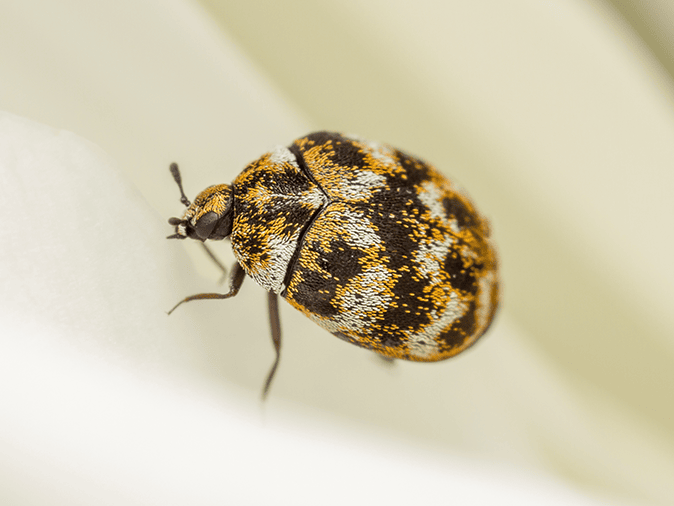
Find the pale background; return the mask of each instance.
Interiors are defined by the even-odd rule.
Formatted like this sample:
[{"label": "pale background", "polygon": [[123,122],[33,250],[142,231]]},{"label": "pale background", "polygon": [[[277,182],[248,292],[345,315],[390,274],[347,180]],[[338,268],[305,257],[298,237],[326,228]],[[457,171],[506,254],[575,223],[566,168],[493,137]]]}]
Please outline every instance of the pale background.
[{"label": "pale background", "polygon": [[[674,290],[674,198],[674,3],[618,0],[336,1],[121,0],[116,2],[6,0],[0,4],[0,111],[0,162],[1,244],[0,341],[0,502],[6,504],[208,504],[430,502],[460,504],[674,504]],[[370,354],[334,339],[283,303],[283,359],[268,402],[261,406],[258,395],[272,358],[263,291],[249,280],[236,300],[187,305],[169,318],[163,313],[185,294],[218,289],[216,272],[196,245],[166,241],[166,218],[183,212],[167,164],[179,161],[189,197],[210,184],[232,181],[245,164],[271,148],[318,128],[345,131],[384,141],[425,158],[465,186],[491,221],[502,262],[503,306],[490,333],[467,354],[443,363],[383,365]],[[225,244],[216,251],[231,262]]]}]

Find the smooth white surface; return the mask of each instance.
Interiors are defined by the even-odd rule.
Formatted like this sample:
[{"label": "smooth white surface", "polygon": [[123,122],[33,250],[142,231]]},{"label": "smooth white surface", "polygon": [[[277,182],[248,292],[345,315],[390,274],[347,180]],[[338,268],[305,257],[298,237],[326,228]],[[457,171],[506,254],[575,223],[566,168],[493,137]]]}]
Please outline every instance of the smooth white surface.
[{"label": "smooth white surface", "polygon": [[[0,422],[3,484],[1,492],[4,504],[269,504],[336,504],[369,502],[443,504],[449,500],[468,505],[504,504],[601,505],[548,479],[475,463],[421,453],[377,440],[364,441],[337,429],[289,426],[287,419],[263,425],[258,418],[237,409],[226,396],[212,396],[178,383],[167,383],[166,378],[137,376],[71,349],[48,344],[56,337],[52,329],[23,332],[24,341],[15,346],[4,347],[0,365],[0,380],[14,382],[13,396],[3,389],[3,410]],[[23,365],[31,364],[30,373]]]}]

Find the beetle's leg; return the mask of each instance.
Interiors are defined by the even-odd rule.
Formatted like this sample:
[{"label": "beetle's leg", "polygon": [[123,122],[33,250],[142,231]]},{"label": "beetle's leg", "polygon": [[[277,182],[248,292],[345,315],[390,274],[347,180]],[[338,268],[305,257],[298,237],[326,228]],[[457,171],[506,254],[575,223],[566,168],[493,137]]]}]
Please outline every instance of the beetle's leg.
[{"label": "beetle's leg", "polygon": [[182,304],[193,300],[210,299],[226,299],[235,296],[238,292],[243,282],[245,275],[243,268],[237,262],[233,267],[230,280],[230,289],[226,294],[216,293],[205,293],[197,294],[187,297],[175,305],[168,313],[170,315],[176,308]]},{"label": "beetle's leg", "polygon": [[265,399],[268,393],[280,359],[281,333],[280,321],[278,307],[278,297],[276,293],[272,292],[268,292],[268,303],[270,323],[272,339],[276,355],[275,360],[266,380],[262,395],[263,400]]},{"label": "beetle's leg", "polygon": [[210,258],[217,266],[222,272],[222,275],[218,283],[222,283],[226,279],[227,275],[227,269],[220,261],[215,255],[212,251],[204,242],[200,242],[203,248]]}]

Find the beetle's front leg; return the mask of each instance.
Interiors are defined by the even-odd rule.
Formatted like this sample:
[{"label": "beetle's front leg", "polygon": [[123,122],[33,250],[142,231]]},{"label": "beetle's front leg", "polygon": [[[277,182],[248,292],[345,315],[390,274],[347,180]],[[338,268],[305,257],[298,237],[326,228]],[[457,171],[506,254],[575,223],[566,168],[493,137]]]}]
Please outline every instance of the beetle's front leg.
[{"label": "beetle's front leg", "polygon": [[205,293],[197,294],[187,297],[175,305],[168,313],[170,315],[177,307],[186,302],[205,299],[225,299],[233,297],[237,294],[242,284],[245,277],[245,272],[238,262],[233,267],[230,279],[230,289],[226,294],[216,293]]}]

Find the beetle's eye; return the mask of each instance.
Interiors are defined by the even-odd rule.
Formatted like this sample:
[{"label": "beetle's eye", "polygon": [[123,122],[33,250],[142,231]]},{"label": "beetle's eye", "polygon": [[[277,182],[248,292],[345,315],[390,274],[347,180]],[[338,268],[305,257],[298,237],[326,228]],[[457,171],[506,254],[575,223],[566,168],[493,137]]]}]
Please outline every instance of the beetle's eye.
[{"label": "beetle's eye", "polygon": [[199,239],[203,241],[209,238],[212,232],[215,227],[219,217],[215,212],[211,211],[202,216],[197,222],[194,228],[195,232]]}]

